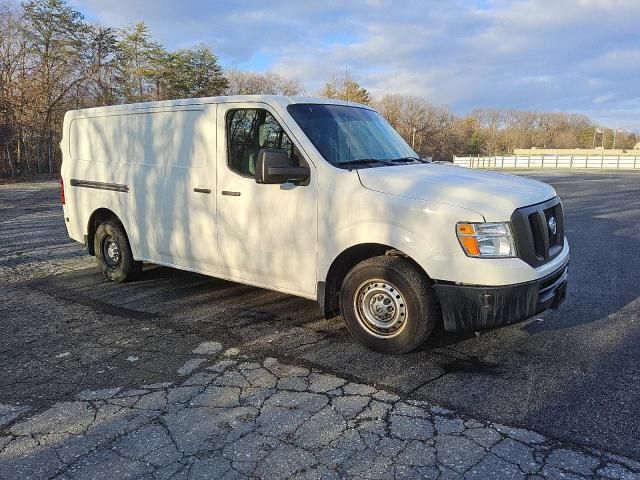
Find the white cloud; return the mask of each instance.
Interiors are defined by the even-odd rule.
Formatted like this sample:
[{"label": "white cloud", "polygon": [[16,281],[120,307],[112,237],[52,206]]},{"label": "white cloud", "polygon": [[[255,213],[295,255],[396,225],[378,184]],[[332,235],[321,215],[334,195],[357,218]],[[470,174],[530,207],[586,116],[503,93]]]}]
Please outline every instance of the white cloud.
[{"label": "white cloud", "polygon": [[381,0],[302,2],[291,0],[276,2],[208,2],[204,0],[157,0],[151,3],[141,0],[75,0],[74,4],[107,24],[119,26],[141,20],[146,20],[156,37],[171,47],[190,45],[202,41],[210,44],[228,66],[260,64],[304,81],[312,92],[333,76],[343,74],[345,65],[349,66],[351,75],[377,95],[387,91],[420,95],[437,104],[448,103],[455,111],[464,112],[476,107],[485,107],[580,111],[636,129],[640,126],[639,82],[640,2],[636,0],[535,0],[517,1],[499,0],[468,2],[461,0],[396,2]]}]

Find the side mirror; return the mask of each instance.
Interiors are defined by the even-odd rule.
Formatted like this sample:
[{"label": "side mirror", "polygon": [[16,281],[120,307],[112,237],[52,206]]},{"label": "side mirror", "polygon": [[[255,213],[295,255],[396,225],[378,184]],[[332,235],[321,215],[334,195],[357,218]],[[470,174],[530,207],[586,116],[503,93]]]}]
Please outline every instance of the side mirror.
[{"label": "side mirror", "polygon": [[305,166],[297,167],[291,167],[288,153],[284,149],[264,148],[259,151],[256,164],[255,173],[255,182],[261,184],[281,184],[290,181],[299,182],[303,182],[308,179],[310,175],[310,168]]}]

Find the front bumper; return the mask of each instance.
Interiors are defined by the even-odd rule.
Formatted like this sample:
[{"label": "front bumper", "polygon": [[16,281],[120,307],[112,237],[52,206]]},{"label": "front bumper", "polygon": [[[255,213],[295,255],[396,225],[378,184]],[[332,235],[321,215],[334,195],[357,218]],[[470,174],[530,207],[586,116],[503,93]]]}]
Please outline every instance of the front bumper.
[{"label": "front bumper", "polygon": [[445,330],[450,331],[478,331],[506,325],[525,320],[547,309],[557,309],[566,296],[568,272],[568,260],[559,268],[549,275],[534,281],[513,285],[494,287],[461,285],[437,283],[434,287],[441,305]]}]

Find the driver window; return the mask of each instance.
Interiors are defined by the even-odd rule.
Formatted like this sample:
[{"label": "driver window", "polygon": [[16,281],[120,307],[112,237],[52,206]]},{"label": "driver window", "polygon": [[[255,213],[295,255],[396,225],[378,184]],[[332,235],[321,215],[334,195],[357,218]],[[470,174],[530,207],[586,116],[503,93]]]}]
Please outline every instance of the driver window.
[{"label": "driver window", "polygon": [[280,125],[270,113],[262,109],[237,109],[230,111],[227,115],[228,161],[229,168],[240,175],[247,177],[254,177],[258,153],[263,148],[277,148],[286,150],[289,156],[291,166],[300,166],[300,157],[298,151]]}]

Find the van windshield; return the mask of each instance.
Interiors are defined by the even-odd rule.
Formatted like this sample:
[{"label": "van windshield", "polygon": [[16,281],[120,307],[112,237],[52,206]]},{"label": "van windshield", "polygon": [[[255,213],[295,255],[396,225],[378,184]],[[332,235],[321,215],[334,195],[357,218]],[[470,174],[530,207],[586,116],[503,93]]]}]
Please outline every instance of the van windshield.
[{"label": "van windshield", "polygon": [[407,144],[404,140],[382,116],[376,112],[368,109],[354,106],[318,104],[291,104],[287,108],[290,114],[323,157],[333,165],[342,168],[359,168],[401,164],[405,163],[424,162]]}]

